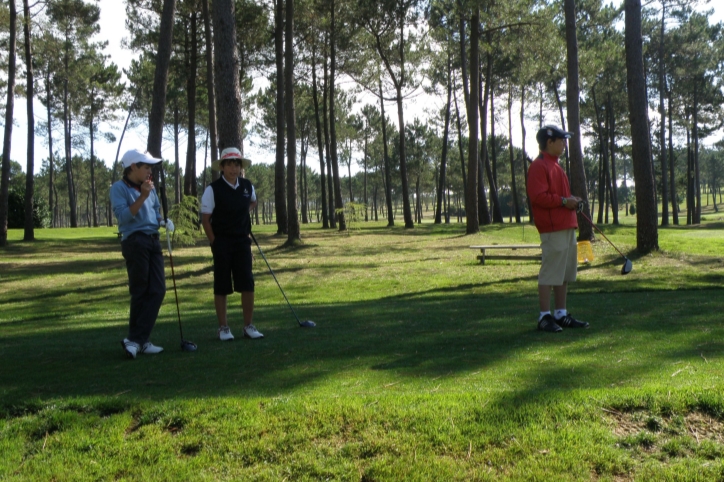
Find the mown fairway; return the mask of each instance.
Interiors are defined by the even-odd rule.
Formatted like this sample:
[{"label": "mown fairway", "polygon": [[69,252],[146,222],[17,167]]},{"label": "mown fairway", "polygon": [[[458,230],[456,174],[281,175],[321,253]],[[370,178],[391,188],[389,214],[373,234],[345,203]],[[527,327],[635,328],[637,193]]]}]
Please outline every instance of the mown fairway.
[{"label": "mown fairway", "polygon": [[[256,228],[256,236],[299,317],[317,322],[317,329],[300,329],[260,256],[256,254],[257,298],[255,324],[267,336],[259,341],[241,340],[239,299],[230,305],[236,342],[217,342],[212,297],[211,257],[207,245],[173,250],[185,337],[200,345],[196,354],[181,351],[169,268],[167,297],[151,341],[166,348],[162,354],[126,360],[119,343],[126,333],[128,301],[124,263],[112,228],[37,230],[37,243],[21,243],[22,232],[10,231],[10,246],[0,252],[0,480],[328,480],[363,481],[432,480],[721,480],[724,476],[723,318],[724,310],[724,225],[719,221],[701,226],[660,229],[661,253],[641,257],[632,252],[634,272],[620,276],[621,258],[603,239],[593,245],[597,260],[579,270],[579,280],[570,290],[568,308],[577,318],[591,322],[591,329],[554,335],[537,332],[536,261],[491,261],[481,267],[470,244],[539,242],[534,226],[486,226],[479,235],[465,237],[463,225],[435,226],[426,223],[410,231],[368,222],[350,235],[310,227],[303,231],[304,247],[290,250],[279,248],[285,239],[273,236],[272,226]],[[628,254],[635,244],[635,227],[603,227],[609,238]]]}]

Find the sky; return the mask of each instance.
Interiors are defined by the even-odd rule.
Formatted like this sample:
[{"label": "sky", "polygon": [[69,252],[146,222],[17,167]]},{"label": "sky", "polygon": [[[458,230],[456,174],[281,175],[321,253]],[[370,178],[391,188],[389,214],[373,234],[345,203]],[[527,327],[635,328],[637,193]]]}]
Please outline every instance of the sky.
[{"label": "sky", "polygon": [[[120,69],[127,68],[134,57],[133,53],[120,47],[122,39],[128,35],[125,25],[125,2],[118,0],[101,2],[100,33],[95,40],[107,40],[109,44],[106,50],[111,59]],[[15,101],[11,159],[20,163],[24,171],[26,164],[27,132],[27,119],[24,98],[17,97]],[[114,124],[102,126],[102,130],[114,132],[117,141],[109,144],[102,139],[97,140],[94,147],[97,158],[103,160],[109,168],[114,161],[126,114],[121,111],[119,121]],[[146,149],[147,129],[142,126],[127,131],[124,137],[120,152],[135,148]],[[245,155],[257,163],[274,163],[274,152],[262,150],[252,142],[245,143]],[[420,106],[434,104],[442,106],[442,100],[431,99],[430,102],[413,101],[407,103],[405,115],[406,122],[412,122],[415,117],[425,117]],[[47,146],[44,139],[38,136],[36,131],[35,150],[35,172],[38,173],[41,167],[41,160],[47,158]],[[537,152],[535,137],[537,121],[527,121],[526,152],[531,153]],[[714,0],[709,7],[714,9],[714,14],[710,22],[724,21],[724,1]],[[162,154],[165,159],[173,161],[174,157],[173,141],[163,139]],[[185,134],[181,135],[179,151],[181,165],[185,164],[186,141]],[[507,116],[501,116],[496,125],[496,132],[507,133]],[[36,100],[35,107],[36,123],[44,120],[44,107]],[[197,172],[202,172],[205,154],[203,147],[197,152]],[[319,172],[315,162],[317,154],[310,151],[308,155],[308,165],[314,170]],[[520,127],[516,121],[513,135],[515,146],[520,146]],[[557,112],[550,112],[545,121],[558,123],[559,119]],[[385,110],[395,116],[396,106],[388,105]],[[18,59],[18,65],[22,69],[22,59]],[[56,138],[56,145],[60,144]]]}]

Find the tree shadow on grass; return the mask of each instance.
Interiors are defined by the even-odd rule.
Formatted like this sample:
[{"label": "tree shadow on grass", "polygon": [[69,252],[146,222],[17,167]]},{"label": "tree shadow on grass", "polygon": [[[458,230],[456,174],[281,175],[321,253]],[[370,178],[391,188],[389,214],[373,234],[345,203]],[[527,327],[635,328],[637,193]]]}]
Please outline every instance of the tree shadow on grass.
[{"label": "tree shadow on grass", "polygon": [[[169,293],[152,341],[167,350],[155,356],[139,355],[138,360],[126,360],[119,344],[126,331],[126,314],[108,314],[93,324],[90,308],[77,307],[81,317],[74,320],[67,305],[62,321],[50,316],[26,328],[14,326],[12,335],[0,338],[0,358],[23,362],[1,364],[0,373],[0,414],[43,400],[95,396],[157,400],[227,396],[244,397],[284,395],[350,376],[372,384],[364,389],[375,394],[390,380],[409,381],[467,378],[467,382],[496,393],[500,384],[510,385],[503,392],[524,398],[545,392],[603,388],[622,382],[635,384],[638,379],[660,371],[661,364],[682,358],[697,358],[702,345],[723,337],[716,314],[724,309],[724,298],[719,291],[653,292],[623,300],[618,293],[577,294],[569,298],[577,316],[592,323],[590,330],[566,330],[559,335],[536,331],[537,297],[528,295],[516,296],[493,293],[471,294],[472,285],[345,304],[296,306],[300,318],[316,320],[318,328],[300,329],[286,304],[257,307],[254,321],[266,337],[261,340],[242,340],[238,306],[230,306],[231,325],[238,339],[224,344],[216,339],[216,320],[210,302],[199,307],[198,299],[182,300],[181,313],[185,338],[200,345],[196,353],[181,352],[173,294]],[[626,353],[645,342],[652,358],[632,359],[611,369],[611,351]],[[718,346],[708,344],[713,364]],[[696,318],[698,330],[692,330],[686,319]],[[119,300],[119,309],[127,300]]]}]

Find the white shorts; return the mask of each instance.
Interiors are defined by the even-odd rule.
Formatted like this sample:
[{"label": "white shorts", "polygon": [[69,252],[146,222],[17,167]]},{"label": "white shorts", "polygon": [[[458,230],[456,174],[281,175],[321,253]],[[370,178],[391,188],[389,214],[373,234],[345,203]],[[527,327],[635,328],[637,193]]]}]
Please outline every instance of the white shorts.
[{"label": "white shorts", "polygon": [[540,234],[542,253],[542,261],[537,284],[545,286],[560,286],[566,283],[575,282],[577,273],[577,244],[575,236],[575,229],[566,230]]}]

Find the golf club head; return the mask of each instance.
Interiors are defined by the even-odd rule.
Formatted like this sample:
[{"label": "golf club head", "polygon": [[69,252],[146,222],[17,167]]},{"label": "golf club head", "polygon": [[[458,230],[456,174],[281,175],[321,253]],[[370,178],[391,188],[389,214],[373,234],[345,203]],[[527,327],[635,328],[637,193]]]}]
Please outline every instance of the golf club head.
[{"label": "golf club head", "polygon": [[622,267],[621,272],[622,275],[626,275],[630,273],[633,269],[633,265],[631,261],[627,258],[625,258],[625,261]]},{"label": "golf club head", "polygon": [[197,346],[195,343],[188,341],[183,340],[181,343],[181,350],[184,351],[189,352],[193,352],[197,350]]},{"label": "golf club head", "polygon": [[300,327],[315,327],[316,325],[316,323],[310,320],[306,320],[304,321],[299,323]]}]

